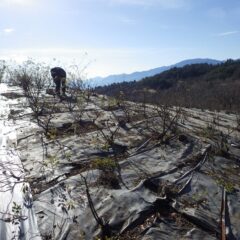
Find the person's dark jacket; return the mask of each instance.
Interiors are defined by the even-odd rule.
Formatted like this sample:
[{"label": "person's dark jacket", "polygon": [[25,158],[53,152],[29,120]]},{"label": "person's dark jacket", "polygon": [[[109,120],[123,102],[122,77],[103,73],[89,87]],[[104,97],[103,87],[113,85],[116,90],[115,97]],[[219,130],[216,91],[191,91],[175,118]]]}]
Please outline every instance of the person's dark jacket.
[{"label": "person's dark jacket", "polygon": [[54,79],[55,77],[62,78],[66,78],[66,74],[65,70],[59,67],[55,67],[51,69],[51,75]]}]

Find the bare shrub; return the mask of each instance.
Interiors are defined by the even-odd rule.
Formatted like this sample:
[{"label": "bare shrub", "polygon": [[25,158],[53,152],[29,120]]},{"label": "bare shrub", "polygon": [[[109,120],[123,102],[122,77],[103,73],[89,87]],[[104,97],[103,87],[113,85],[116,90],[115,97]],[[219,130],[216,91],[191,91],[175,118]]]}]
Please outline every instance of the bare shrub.
[{"label": "bare shrub", "polygon": [[116,149],[116,143],[115,143],[117,136],[118,130],[119,132],[120,127],[119,125],[114,127],[112,127],[112,125],[110,121],[110,119],[107,119],[105,123],[105,127],[103,127],[97,126],[100,134],[102,137],[104,141],[104,144],[103,149],[109,151],[111,148],[114,152]]},{"label": "bare shrub", "polygon": [[32,60],[29,60],[20,65],[13,68],[9,69],[9,73],[10,77],[9,81],[12,85],[16,85],[21,87],[23,90],[24,94],[27,98],[29,105],[29,106],[32,110],[35,116],[40,116],[43,112],[45,103],[42,97],[44,89],[45,91],[51,84],[51,80],[49,74],[49,70],[50,68],[43,63],[36,63]]},{"label": "bare shrub", "polygon": [[178,126],[178,122],[182,119],[182,109],[179,107],[171,107],[167,105],[159,105],[155,107],[154,111],[156,114],[156,116],[154,121],[158,121],[157,122],[156,124],[151,124],[150,129],[157,139],[158,140],[162,143],[163,142],[167,142],[172,136],[176,135],[177,130]]},{"label": "bare shrub", "polygon": [[9,82],[10,84],[19,86],[27,90],[28,86],[29,85],[30,85],[35,88],[41,89],[46,88],[50,86],[52,81],[49,73],[50,69],[51,68],[44,63],[40,63],[36,62],[35,61],[30,59],[24,62],[22,63],[24,64],[18,65],[14,64],[13,66],[8,66]]},{"label": "bare shrub", "polygon": [[0,60],[0,84],[2,82],[3,78],[6,68],[6,62],[4,60]]}]

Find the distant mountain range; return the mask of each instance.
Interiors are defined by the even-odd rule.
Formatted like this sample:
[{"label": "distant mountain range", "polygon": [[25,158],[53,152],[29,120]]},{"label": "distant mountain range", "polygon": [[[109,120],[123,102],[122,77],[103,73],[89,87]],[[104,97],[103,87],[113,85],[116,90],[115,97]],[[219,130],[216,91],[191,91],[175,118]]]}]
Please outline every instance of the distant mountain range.
[{"label": "distant mountain range", "polygon": [[199,58],[195,58],[197,59],[191,59],[185,60],[169,66],[164,66],[144,71],[135,72],[128,74],[122,74],[112,75],[105,77],[96,77],[89,80],[88,79],[88,84],[94,87],[99,86],[109,85],[113,83],[128,82],[136,80],[137,81],[142,79],[146,77],[150,77],[170,69],[176,67],[182,67],[188,65],[205,63],[213,65],[220,64],[222,61],[212,59],[204,58],[205,59]]}]

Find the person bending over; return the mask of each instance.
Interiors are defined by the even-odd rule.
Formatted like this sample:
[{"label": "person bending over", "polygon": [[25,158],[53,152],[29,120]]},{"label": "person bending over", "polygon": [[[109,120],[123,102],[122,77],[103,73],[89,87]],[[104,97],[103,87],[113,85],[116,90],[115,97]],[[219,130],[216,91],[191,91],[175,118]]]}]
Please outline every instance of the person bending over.
[{"label": "person bending over", "polygon": [[51,74],[51,75],[56,86],[55,89],[55,93],[59,96],[61,95],[60,92],[60,90],[62,90],[62,94],[64,97],[66,94],[66,74],[65,70],[59,67],[55,67],[50,70]]}]

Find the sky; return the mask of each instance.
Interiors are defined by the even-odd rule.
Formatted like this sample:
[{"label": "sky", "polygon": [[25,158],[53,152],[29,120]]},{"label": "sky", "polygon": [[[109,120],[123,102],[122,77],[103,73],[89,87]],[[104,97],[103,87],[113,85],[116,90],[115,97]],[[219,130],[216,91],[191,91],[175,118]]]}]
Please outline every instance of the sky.
[{"label": "sky", "polygon": [[211,58],[221,60],[230,59],[238,59],[240,52],[240,0],[113,0],[0,0],[0,59],[11,59],[20,62],[30,58],[40,61],[48,62],[52,66],[57,65],[66,66],[74,64],[84,71],[87,77],[102,76],[113,74],[136,72],[173,64],[186,59],[197,58]]}]

